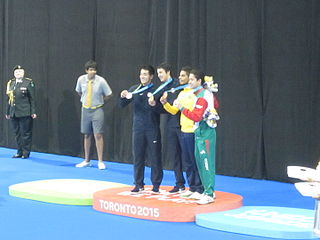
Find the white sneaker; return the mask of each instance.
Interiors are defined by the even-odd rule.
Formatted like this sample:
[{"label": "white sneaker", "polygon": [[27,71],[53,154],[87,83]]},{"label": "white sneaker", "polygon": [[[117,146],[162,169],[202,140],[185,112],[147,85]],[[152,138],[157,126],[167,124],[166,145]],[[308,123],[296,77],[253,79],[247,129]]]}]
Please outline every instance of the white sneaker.
[{"label": "white sneaker", "polygon": [[199,192],[195,192],[187,198],[190,198],[188,199],[200,200],[202,197],[204,195],[199,193]]},{"label": "white sneaker", "polygon": [[192,192],[189,190],[186,191],[180,194],[180,197],[184,198],[188,198],[195,192]]},{"label": "white sneaker", "polygon": [[214,202],[214,198],[208,195],[202,195],[202,197],[195,203],[202,205],[208,204]]},{"label": "white sneaker", "polygon": [[101,171],[102,170],[106,169],[106,167],[104,163],[102,162],[98,162],[98,167]]},{"label": "white sneaker", "polygon": [[90,162],[88,162],[84,160],[83,162],[82,160],[82,162],[75,165],[75,167],[79,168],[86,167],[90,166]]}]

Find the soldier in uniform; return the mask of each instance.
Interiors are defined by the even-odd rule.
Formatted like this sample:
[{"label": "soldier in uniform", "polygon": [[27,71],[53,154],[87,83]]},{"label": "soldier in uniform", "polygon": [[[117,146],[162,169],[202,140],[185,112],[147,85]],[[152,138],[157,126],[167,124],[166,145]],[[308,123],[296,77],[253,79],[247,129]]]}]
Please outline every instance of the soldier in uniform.
[{"label": "soldier in uniform", "polygon": [[18,147],[17,152],[12,158],[28,158],[30,154],[32,143],[32,133],[33,121],[37,116],[35,110],[35,87],[32,79],[24,77],[25,73],[24,68],[18,65],[13,68],[14,78],[8,81],[7,86],[6,94],[8,95],[8,103],[6,115],[6,118],[11,120],[12,125]]}]

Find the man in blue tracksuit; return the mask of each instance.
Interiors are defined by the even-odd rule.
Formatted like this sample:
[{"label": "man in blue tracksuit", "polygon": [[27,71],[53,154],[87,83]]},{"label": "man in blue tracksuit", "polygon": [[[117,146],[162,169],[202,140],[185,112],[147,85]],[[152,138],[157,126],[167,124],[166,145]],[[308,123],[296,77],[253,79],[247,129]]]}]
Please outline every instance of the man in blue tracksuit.
[{"label": "man in blue tracksuit", "polygon": [[144,173],[146,154],[149,158],[151,166],[151,181],[153,185],[152,193],[159,193],[159,189],[163,176],[163,172],[161,158],[161,138],[159,125],[160,123],[160,115],[155,109],[148,104],[147,92],[153,92],[154,88],[152,81],[155,72],[153,67],[149,65],[145,66],[141,66],[140,71],[140,84],[135,85],[127,90],[123,90],[120,94],[120,106],[124,107],[131,103],[133,104],[133,134],[132,138],[134,167],[134,182],[135,186],[132,192],[136,193],[144,190]]}]

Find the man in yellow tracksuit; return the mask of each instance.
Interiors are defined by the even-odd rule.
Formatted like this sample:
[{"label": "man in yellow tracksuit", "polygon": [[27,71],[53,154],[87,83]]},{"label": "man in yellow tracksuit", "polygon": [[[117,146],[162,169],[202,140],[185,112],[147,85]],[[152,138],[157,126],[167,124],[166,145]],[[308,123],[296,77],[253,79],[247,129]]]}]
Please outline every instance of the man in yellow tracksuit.
[{"label": "man in yellow tracksuit", "polygon": [[[181,114],[180,117],[181,132],[179,135],[179,139],[181,150],[181,155],[182,165],[186,172],[188,185],[189,185],[189,190],[181,193],[181,196],[195,199],[199,199],[203,190],[195,159],[194,151],[195,147],[194,130],[194,121]],[[191,69],[190,67],[183,67],[180,72],[179,78],[180,86],[185,87],[179,94],[175,102],[180,102],[184,108],[193,108],[196,100],[196,96],[194,95],[192,90],[186,86],[189,80],[189,76]],[[167,100],[167,95],[166,93],[161,97],[160,101],[163,105],[164,109],[168,112],[174,115],[178,113],[180,109],[173,105],[175,104],[170,104]]]}]

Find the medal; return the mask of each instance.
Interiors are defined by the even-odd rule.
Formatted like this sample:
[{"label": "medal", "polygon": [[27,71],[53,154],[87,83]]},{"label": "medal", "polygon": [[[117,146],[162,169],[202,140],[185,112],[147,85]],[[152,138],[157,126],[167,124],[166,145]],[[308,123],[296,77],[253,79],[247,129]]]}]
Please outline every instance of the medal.
[{"label": "medal", "polygon": [[154,95],[150,92],[148,92],[147,95],[148,98],[152,97]]},{"label": "medal", "polygon": [[131,92],[128,92],[126,96],[127,99],[131,99],[133,95]]}]

